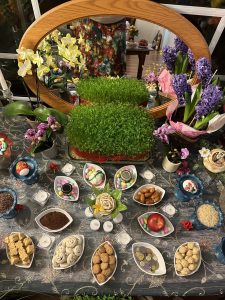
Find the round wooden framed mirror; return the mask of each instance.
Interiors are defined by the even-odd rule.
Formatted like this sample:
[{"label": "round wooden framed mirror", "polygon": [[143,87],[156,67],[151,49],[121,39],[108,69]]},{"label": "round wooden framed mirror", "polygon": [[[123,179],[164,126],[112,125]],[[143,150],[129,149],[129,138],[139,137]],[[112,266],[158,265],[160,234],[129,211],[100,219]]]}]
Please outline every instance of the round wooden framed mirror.
[{"label": "round wooden framed mirror", "polygon": [[[165,6],[158,4],[148,0],[73,0],[56,7],[43,15],[35,22],[31,25],[25,33],[20,43],[20,47],[36,50],[39,44],[45,36],[58,27],[71,22],[75,20],[87,17],[91,17],[95,18],[101,16],[114,16],[118,19],[121,15],[150,22],[163,27],[167,29],[182,39],[185,44],[191,49],[196,59],[203,56],[210,59],[210,56],[208,46],[204,38],[194,25],[191,24],[186,18]],[[49,90],[44,84],[40,84],[39,90],[41,99],[49,105],[59,110],[67,113],[73,108],[73,104],[71,104]],[[156,117],[160,117],[164,115],[167,107],[170,102],[165,103],[148,110]],[[31,90],[35,93],[36,91],[36,82],[35,75],[30,75],[25,77],[25,81]]]}]

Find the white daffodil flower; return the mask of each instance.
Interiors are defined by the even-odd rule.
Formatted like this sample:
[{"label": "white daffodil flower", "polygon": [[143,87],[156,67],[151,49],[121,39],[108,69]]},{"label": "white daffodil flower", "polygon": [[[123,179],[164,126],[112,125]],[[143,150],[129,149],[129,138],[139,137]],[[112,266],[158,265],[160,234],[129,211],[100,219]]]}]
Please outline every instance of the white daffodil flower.
[{"label": "white daffodil flower", "polygon": [[199,152],[202,158],[207,158],[211,153],[212,152],[208,149],[204,147],[200,150],[199,151]]}]

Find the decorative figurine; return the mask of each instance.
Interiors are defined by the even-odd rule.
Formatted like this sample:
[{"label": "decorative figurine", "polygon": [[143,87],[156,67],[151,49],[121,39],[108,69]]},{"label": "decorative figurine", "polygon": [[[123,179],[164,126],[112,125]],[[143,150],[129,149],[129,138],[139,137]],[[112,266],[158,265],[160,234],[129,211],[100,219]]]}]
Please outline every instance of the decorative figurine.
[{"label": "decorative figurine", "polygon": [[177,199],[184,202],[187,202],[193,199],[200,198],[202,194],[203,190],[203,185],[200,179],[196,176],[192,174],[185,174],[177,178],[177,183],[175,188],[175,192],[174,192]]},{"label": "decorative figurine", "polygon": [[30,170],[30,168],[28,164],[24,161],[19,161],[16,165],[16,173],[20,176],[27,176],[29,174]]}]

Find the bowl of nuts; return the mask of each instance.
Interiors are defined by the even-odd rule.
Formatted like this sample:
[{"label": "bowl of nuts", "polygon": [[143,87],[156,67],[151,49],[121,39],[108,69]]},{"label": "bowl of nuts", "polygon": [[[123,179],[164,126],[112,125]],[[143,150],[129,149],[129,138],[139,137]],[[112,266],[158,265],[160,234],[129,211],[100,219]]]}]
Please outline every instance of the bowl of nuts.
[{"label": "bowl of nuts", "polygon": [[158,204],[163,198],[165,194],[165,190],[162,188],[156,185],[152,184],[145,184],[147,185],[143,185],[136,190],[133,196],[133,200],[138,203],[142,205],[148,206],[152,206]]},{"label": "bowl of nuts", "polygon": [[187,242],[178,247],[178,248],[175,253],[174,259],[174,263],[175,271],[178,276],[188,276],[193,274],[198,271],[199,268],[201,264],[201,251],[199,243],[195,242]]}]

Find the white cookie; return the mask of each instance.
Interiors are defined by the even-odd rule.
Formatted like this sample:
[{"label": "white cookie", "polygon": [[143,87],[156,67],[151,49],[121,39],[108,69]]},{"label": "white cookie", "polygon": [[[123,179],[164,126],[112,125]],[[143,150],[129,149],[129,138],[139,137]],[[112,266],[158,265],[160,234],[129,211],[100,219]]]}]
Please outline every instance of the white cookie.
[{"label": "white cookie", "polygon": [[65,251],[66,247],[64,245],[60,244],[56,249],[56,253],[65,253]]},{"label": "white cookie", "polygon": [[60,266],[61,268],[65,268],[69,266],[67,262],[63,263],[61,263]]},{"label": "white cookie", "polygon": [[56,255],[54,257],[54,261],[59,264],[64,263],[66,261],[66,257],[65,253],[56,253]]},{"label": "white cookie", "polygon": [[78,256],[80,256],[82,252],[82,248],[81,245],[77,245],[73,250],[74,254]]},{"label": "white cookie", "polygon": [[76,238],[74,237],[69,237],[66,241],[65,243],[66,247],[70,248],[74,248],[78,243]]},{"label": "white cookie", "polygon": [[67,262],[69,266],[70,265],[74,263],[76,263],[74,262],[78,259],[78,255],[77,257],[74,253],[70,254],[69,254],[67,258]]},{"label": "white cookie", "polygon": [[73,253],[73,248],[71,248],[67,247],[65,251],[67,255],[68,255],[72,253]]},{"label": "white cookie", "polygon": [[77,244],[80,245],[82,244],[83,240],[81,236],[77,235],[75,236],[77,240]]}]

